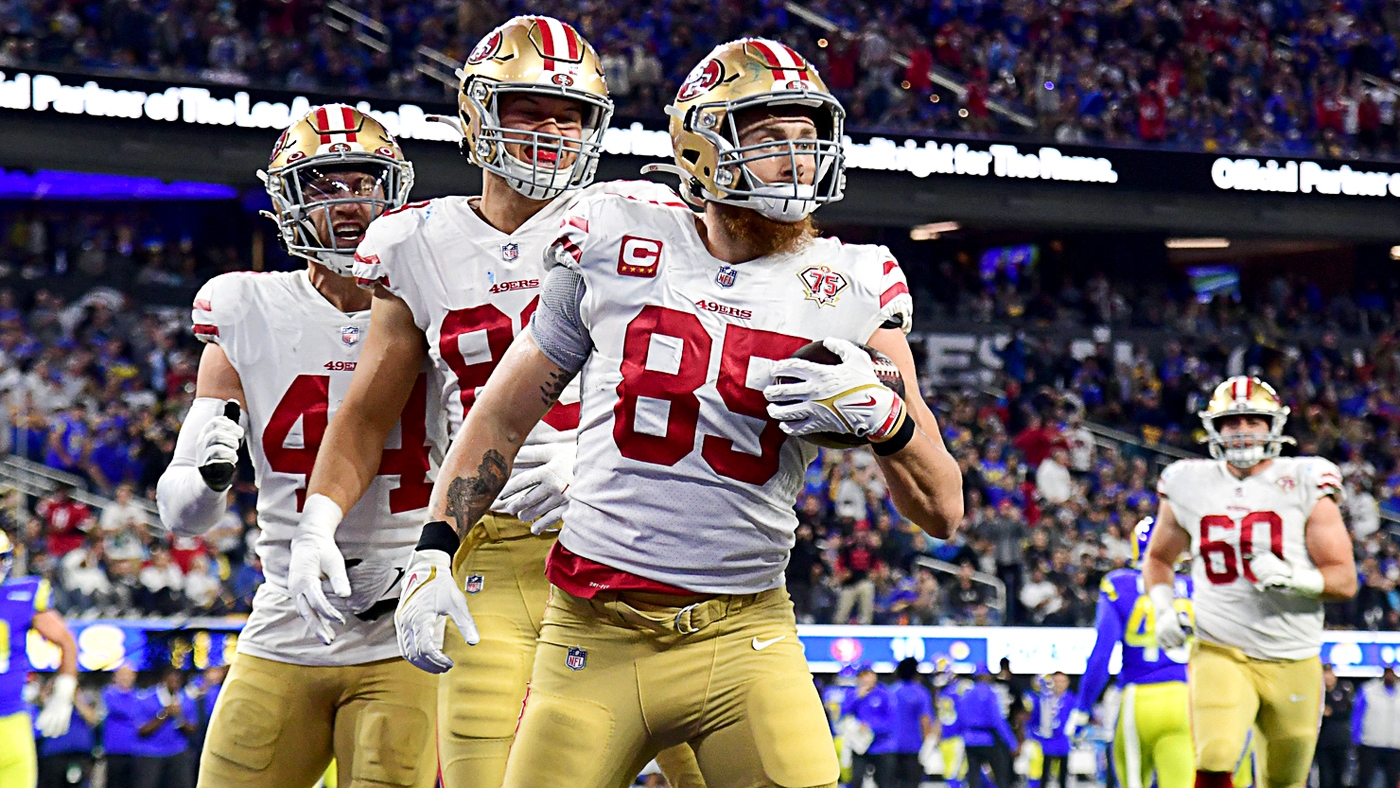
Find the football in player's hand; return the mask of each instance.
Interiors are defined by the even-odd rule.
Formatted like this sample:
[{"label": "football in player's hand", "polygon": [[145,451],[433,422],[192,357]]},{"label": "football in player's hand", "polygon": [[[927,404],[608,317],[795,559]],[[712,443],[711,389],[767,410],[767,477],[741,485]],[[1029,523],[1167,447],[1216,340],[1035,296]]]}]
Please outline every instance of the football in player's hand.
[{"label": "football in player's hand", "polygon": [[[854,343],[871,358],[877,378],[881,383],[903,398],[905,389],[901,373],[893,361],[881,352],[864,344]],[[845,433],[824,432],[803,436],[803,439],[822,447],[841,449],[867,445],[871,442],[866,438]],[[819,340],[803,346],[793,353],[791,357],[825,365],[839,365],[842,359]],[[786,376],[778,376],[773,381],[779,384],[796,383],[796,379]]]}]

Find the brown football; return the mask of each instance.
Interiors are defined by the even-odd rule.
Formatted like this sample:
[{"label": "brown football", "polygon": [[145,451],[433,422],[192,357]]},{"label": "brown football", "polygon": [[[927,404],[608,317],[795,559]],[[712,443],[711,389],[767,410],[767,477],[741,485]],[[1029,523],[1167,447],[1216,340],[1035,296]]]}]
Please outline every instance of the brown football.
[{"label": "brown football", "polygon": [[[856,343],[858,347],[869,355],[873,363],[878,380],[903,398],[905,394],[904,382],[901,374],[894,362],[882,353],[866,345]],[[870,444],[869,440],[848,434],[824,432],[803,436],[803,439],[822,447],[839,449],[850,448]],[[791,357],[826,365],[840,364],[841,358],[825,347],[821,341],[815,341],[803,346],[793,353]],[[779,376],[774,379],[775,383],[795,383],[796,379],[785,376]]]}]

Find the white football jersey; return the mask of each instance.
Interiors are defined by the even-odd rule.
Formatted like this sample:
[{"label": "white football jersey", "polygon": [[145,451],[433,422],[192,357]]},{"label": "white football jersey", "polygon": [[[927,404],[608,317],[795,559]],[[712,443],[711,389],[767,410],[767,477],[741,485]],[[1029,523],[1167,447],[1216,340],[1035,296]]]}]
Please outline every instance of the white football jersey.
[{"label": "white football jersey", "polygon": [[[355,254],[355,276],[363,287],[382,286],[405,302],[426,339],[434,372],[435,404],[446,410],[450,436],[455,436],[467,412],[517,334],[528,324],[538,304],[547,247],[557,237],[562,213],[581,195],[606,192],[626,193],[640,198],[680,204],[678,196],[667,187],[644,181],[598,183],[576,194],[562,196],[545,207],[511,234],[502,233],[480,217],[470,204],[475,198],[452,196],[411,203],[374,220]],[[562,393],[557,403],[527,437],[526,445],[574,441],[579,419],[578,382],[571,382]],[[513,473],[533,466],[518,460]]]},{"label": "white football jersey", "polygon": [[579,270],[587,285],[579,313],[594,346],[581,371],[582,404],[577,463],[560,544],[579,555],[632,574],[701,593],[753,593],[781,586],[796,526],[794,503],[816,449],[808,442],[788,438],[768,415],[762,389],[771,382],[772,360],[785,358],[810,341],[833,336],[864,344],[883,325],[908,329],[913,307],[902,271],[885,247],[843,244],[835,239],[816,239],[800,251],[729,266],[708,254],[690,209],[598,194],[582,201],[569,212],[549,255],[554,262]]},{"label": "white football jersey", "polygon": [[1176,521],[1190,533],[1195,617],[1198,635],[1206,641],[1238,648],[1251,657],[1272,660],[1299,660],[1319,655],[1323,625],[1323,602],[1279,591],[1259,591],[1253,584],[1256,579],[1245,556],[1269,550],[1292,566],[1314,567],[1306,546],[1305,525],[1320,498],[1342,496],[1340,471],[1332,462],[1318,457],[1278,457],[1264,470],[1242,479],[1233,476],[1224,460],[1182,460],[1174,463],[1162,472],[1157,489],[1170,506]]},{"label": "white football jersey", "polygon": [[[297,272],[224,274],[207,282],[197,294],[193,311],[194,332],[201,340],[219,345],[240,377],[246,400],[246,439],[258,487],[258,522],[261,530],[256,547],[267,582],[257,590],[253,612],[239,639],[239,650],[263,658],[309,665],[349,665],[399,656],[391,609],[372,622],[361,621],[345,610],[347,622],[331,646],[322,645],[296,612],[286,587],[290,548],[316,455],[330,418],[346,392],[369,327],[369,310],[348,314],[337,309],[312,286],[306,269]],[[421,373],[399,422],[388,439],[377,477],[338,527],[335,538],[349,564],[405,566],[421,530],[432,485],[432,447],[442,445],[444,432],[439,408],[431,407],[426,375]]]}]

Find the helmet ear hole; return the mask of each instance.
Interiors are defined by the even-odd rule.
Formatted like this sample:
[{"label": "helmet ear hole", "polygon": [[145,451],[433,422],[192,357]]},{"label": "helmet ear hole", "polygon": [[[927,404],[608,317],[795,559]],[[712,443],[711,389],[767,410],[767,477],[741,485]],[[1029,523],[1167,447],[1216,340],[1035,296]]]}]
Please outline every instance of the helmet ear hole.
[{"label": "helmet ear hole", "polygon": [[[700,156],[699,151],[694,149],[687,149],[682,154],[682,158],[691,164],[694,165],[698,163]],[[708,168],[705,169],[708,175]]]}]

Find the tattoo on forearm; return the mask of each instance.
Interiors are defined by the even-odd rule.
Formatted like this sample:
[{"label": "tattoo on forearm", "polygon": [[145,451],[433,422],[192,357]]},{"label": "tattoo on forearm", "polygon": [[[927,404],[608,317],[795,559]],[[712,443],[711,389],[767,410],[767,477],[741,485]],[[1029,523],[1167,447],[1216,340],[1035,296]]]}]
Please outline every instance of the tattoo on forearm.
[{"label": "tattoo on forearm", "polygon": [[558,399],[565,388],[574,377],[574,373],[560,372],[550,374],[550,380],[539,388],[543,405],[552,406]]},{"label": "tattoo on forearm", "polygon": [[465,539],[472,526],[486,513],[508,479],[508,466],[502,454],[494,449],[487,449],[474,475],[456,477],[450,482],[447,493],[446,515],[455,520],[459,537]]}]

